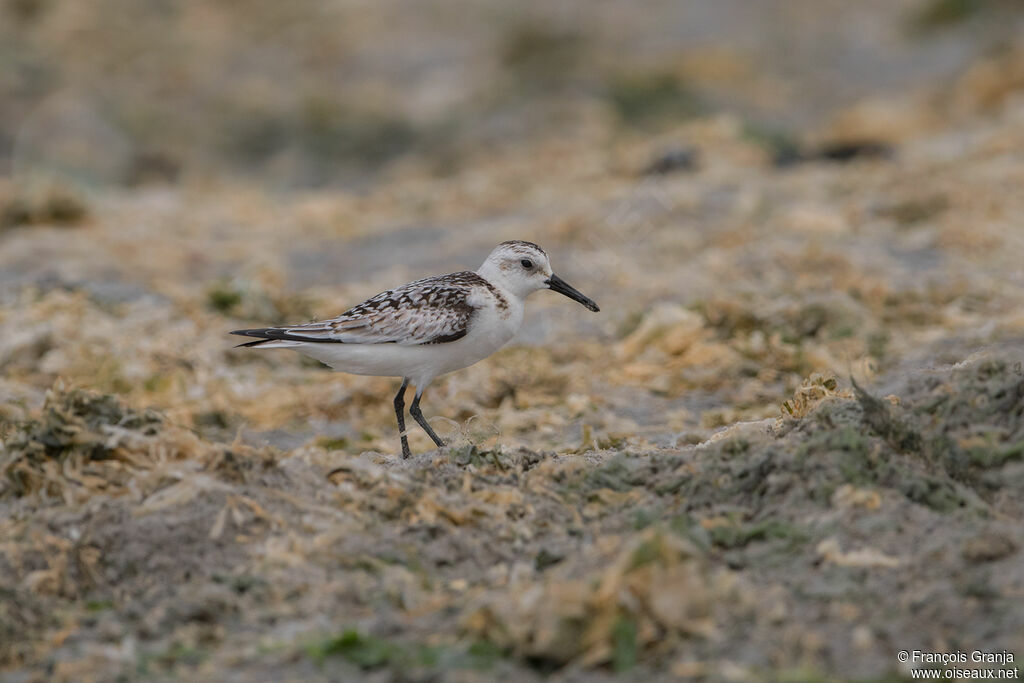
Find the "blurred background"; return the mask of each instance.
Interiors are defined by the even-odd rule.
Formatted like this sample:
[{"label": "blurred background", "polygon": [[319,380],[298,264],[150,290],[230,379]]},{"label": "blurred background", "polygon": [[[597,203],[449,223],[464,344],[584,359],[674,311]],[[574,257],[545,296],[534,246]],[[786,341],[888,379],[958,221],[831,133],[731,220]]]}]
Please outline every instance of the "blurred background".
[{"label": "blurred background", "polygon": [[[600,147],[615,136],[676,126],[685,120],[729,111],[769,145],[800,141],[829,122],[838,111],[870,96],[902,98],[913,92],[953,97],[949,87],[977,60],[1013,49],[1021,26],[1019,7],[1013,0],[871,0],[859,3],[743,0],[633,3],[499,3],[435,2],[426,7],[391,1],[367,5],[349,2],[160,2],[7,0],[2,9],[3,71],[0,140],[0,171],[16,176],[50,171],[89,186],[135,187],[152,183],[239,176],[277,188],[366,187],[394,164],[415,162],[440,175],[453,173],[472,157],[540,137],[583,138]],[[901,123],[923,134],[927,121],[907,119]],[[903,130],[844,131],[893,136]]]},{"label": "blurred background", "polygon": [[[1021,649],[1024,445],[1024,5],[1018,0],[738,0],[499,2],[380,0],[0,0],[0,665],[21,680],[98,680],[185,676],[246,680],[270,671],[276,680],[459,674],[466,680],[631,676],[725,680],[901,680],[897,649]],[[400,463],[391,402],[395,380],[340,375],[288,351],[233,350],[227,330],[331,317],[377,292],[423,276],[474,268],[502,239],[531,239],[546,248],[558,273],[602,305],[598,316],[548,292],[532,296],[521,335],[494,357],[434,383],[423,401],[428,419],[454,446],[439,454],[417,429],[409,433],[416,459]]]},{"label": "blurred background", "polygon": [[[614,390],[571,380],[578,394],[602,393],[634,422],[619,431],[634,433],[647,424],[663,446],[741,417],[766,418],[811,372],[879,371],[934,356],[934,336],[965,337],[955,356],[981,339],[1001,340],[997,319],[1016,315],[1022,240],[1014,220],[1021,171],[1016,164],[1024,73],[1024,14],[1012,0],[911,0],[849,3],[785,1],[538,3],[510,8],[498,3],[215,2],[4,0],[0,25],[0,298],[8,308],[7,377],[25,376],[17,391],[36,395],[62,372],[91,385],[154,399],[146,384],[167,389],[160,402],[195,414],[195,368],[154,374],[152,344],[173,356],[207,350],[211,378],[225,362],[299,368],[291,354],[225,354],[224,329],[330,317],[374,293],[415,277],[476,267],[497,241],[528,238],[547,247],[559,272],[603,303],[602,316],[585,316],[541,295],[517,344],[543,346],[558,338],[607,347],[638,334],[620,350]],[[70,294],[100,309],[65,332],[51,319],[33,333],[24,304]],[[189,333],[133,329],[143,311]],[[102,322],[125,331],[115,352],[104,328],[93,341],[87,328]],[[248,408],[225,409],[214,423],[234,430]],[[470,400],[498,405],[506,388]]]}]

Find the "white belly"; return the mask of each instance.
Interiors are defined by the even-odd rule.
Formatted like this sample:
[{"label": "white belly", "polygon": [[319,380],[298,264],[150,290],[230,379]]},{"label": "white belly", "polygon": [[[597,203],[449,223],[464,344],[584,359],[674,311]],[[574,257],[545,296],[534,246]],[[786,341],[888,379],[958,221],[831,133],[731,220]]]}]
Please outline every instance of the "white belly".
[{"label": "white belly", "polygon": [[364,375],[407,377],[418,387],[422,387],[438,376],[473,364],[497,351],[514,336],[522,321],[522,306],[500,312],[493,309],[481,309],[474,318],[466,335],[456,341],[436,344],[402,345],[394,343],[370,344],[274,342],[274,347],[291,348],[320,361],[341,372]]}]

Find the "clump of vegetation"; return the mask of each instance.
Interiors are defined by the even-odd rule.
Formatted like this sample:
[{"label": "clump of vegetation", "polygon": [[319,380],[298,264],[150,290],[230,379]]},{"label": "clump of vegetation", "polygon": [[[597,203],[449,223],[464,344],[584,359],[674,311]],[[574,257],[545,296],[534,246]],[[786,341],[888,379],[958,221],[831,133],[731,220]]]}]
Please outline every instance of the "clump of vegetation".
[{"label": "clump of vegetation", "polygon": [[317,438],[316,443],[319,447],[329,451],[340,450],[345,450],[350,447],[351,443],[350,439],[343,437],[324,437]]},{"label": "clump of vegetation", "polygon": [[340,657],[364,670],[375,670],[391,666],[404,669],[412,667],[428,667],[436,665],[439,651],[426,645],[404,645],[370,635],[365,635],[354,629],[349,629],[336,636],[311,645],[307,649],[307,654],[321,665],[330,657]]},{"label": "clump of vegetation", "polygon": [[12,425],[4,440],[4,453],[0,462],[0,474],[16,495],[23,495],[37,489],[47,478],[47,462],[73,460],[83,463],[117,458],[124,455],[122,436],[132,433],[149,436],[157,435],[165,419],[153,410],[136,411],[126,406],[114,396],[80,389],[64,390],[56,387],[48,393],[40,415],[36,418]]},{"label": "clump of vegetation", "polygon": [[163,421],[163,416],[151,409],[138,412],[126,407],[114,396],[76,388],[66,391],[52,390],[48,393],[40,418],[16,426],[14,433],[7,438],[5,444],[8,449],[42,457],[61,458],[74,449],[83,452],[92,460],[103,459],[110,456],[111,450],[101,432],[108,426],[153,433]]},{"label": "clump of vegetation", "polygon": [[45,225],[70,226],[82,223],[89,215],[88,207],[79,194],[66,187],[58,185],[50,185],[43,187],[11,188],[4,192],[0,192],[0,229],[31,225]]},{"label": "clump of vegetation", "polygon": [[936,194],[924,197],[908,199],[894,203],[882,209],[881,214],[892,218],[900,227],[908,227],[929,221],[940,215],[949,208],[949,201],[945,195]]},{"label": "clump of vegetation", "polygon": [[715,546],[725,549],[741,548],[752,542],[780,539],[795,543],[807,540],[807,533],[792,523],[771,519],[758,522],[743,524],[724,524],[713,526],[709,531],[710,540]]},{"label": "clump of vegetation", "polygon": [[702,637],[715,629],[711,606],[716,600],[735,600],[735,590],[709,569],[704,555],[688,541],[657,526],[635,534],[616,547],[611,555],[586,557],[550,570],[528,603],[517,589],[501,588],[487,593],[464,617],[465,630],[495,644],[536,669],[549,673],[573,662],[585,666],[607,665],[619,672],[635,667],[642,655],[651,655],[664,638]]},{"label": "clump of vegetation", "polygon": [[313,318],[311,302],[301,295],[278,292],[269,292],[257,282],[241,278],[215,280],[205,291],[205,307],[220,314],[278,324]]},{"label": "clump of vegetation", "polygon": [[743,134],[744,138],[764,149],[769,155],[774,165],[783,166],[794,160],[799,159],[801,155],[799,139],[792,132],[776,127],[767,126],[753,121],[746,121],[743,127]]},{"label": "clump of vegetation", "polygon": [[671,73],[645,73],[613,77],[607,85],[607,96],[609,104],[624,123],[634,126],[648,126],[668,122],[685,120],[707,113],[708,107],[696,91],[680,77]]},{"label": "clump of vegetation", "polygon": [[207,291],[207,303],[208,307],[218,312],[228,314],[232,312],[238,305],[242,303],[243,297],[242,292],[235,288],[229,282],[221,281],[210,287]]},{"label": "clump of vegetation", "polygon": [[309,644],[305,648],[305,654],[321,666],[329,664],[332,659],[341,659],[366,672],[386,670],[396,673],[401,672],[403,678],[407,678],[410,671],[432,672],[446,669],[486,671],[493,669],[498,662],[507,656],[504,649],[485,639],[475,640],[465,645],[446,647],[415,643],[401,642],[365,633],[353,628]]},{"label": "clump of vegetation", "polygon": [[790,305],[769,307],[759,302],[751,300],[729,300],[719,299],[698,303],[694,308],[707,320],[707,326],[715,330],[717,336],[725,341],[759,330],[767,335],[778,334],[782,342],[788,344],[798,344],[807,339],[818,338],[836,339],[853,336],[857,331],[867,327],[864,312],[851,302],[841,297],[801,300]]},{"label": "clump of vegetation", "polygon": [[606,489],[622,492],[638,486],[645,486],[650,480],[650,475],[657,465],[632,458],[625,454],[615,456],[600,466],[591,470],[584,475],[583,482],[585,490]]},{"label": "clump of vegetation", "polygon": [[680,172],[690,172],[697,169],[698,154],[696,149],[687,147],[688,148],[671,148],[662,152],[656,156],[641,170],[640,175],[646,176],[657,175],[665,175]]},{"label": "clump of vegetation", "polygon": [[566,85],[582,60],[585,41],[582,35],[573,31],[561,30],[533,22],[514,26],[504,37],[499,47],[499,58],[504,68],[525,88],[553,89]]},{"label": "clump of vegetation", "polygon": [[4,4],[4,8],[8,14],[18,21],[24,23],[29,23],[33,22],[44,14],[48,4],[45,0],[12,0]]},{"label": "clump of vegetation", "polygon": [[515,453],[505,453],[501,448],[483,448],[474,443],[470,443],[452,449],[449,455],[450,461],[461,467],[472,466],[492,466],[501,471],[505,471],[511,468],[519,459]]},{"label": "clump of vegetation", "polygon": [[804,380],[794,394],[793,398],[782,403],[782,411],[792,417],[800,418],[805,416],[825,399],[847,399],[853,396],[847,389],[840,389],[836,377],[824,376],[819,373],[813,373],[810,377]]},{"label": "clump of vegetation", "polygon": [[914,15],[911,23],[912,27],[918,30],[928,30],[952,26],[963,22],[976,14],[982,9],[984,4],[983,0],[931,0]]}]

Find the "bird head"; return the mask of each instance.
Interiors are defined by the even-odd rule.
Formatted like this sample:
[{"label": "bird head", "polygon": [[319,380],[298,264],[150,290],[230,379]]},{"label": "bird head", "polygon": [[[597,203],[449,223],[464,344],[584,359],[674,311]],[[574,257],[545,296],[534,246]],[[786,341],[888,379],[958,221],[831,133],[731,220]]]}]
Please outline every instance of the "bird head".
[{"label": "bird head", "polygon": [[531,242],[514,240],[501,243],[491,252],[478,272],[482,277],[501,286],[514,295],[523,298],[538,290],[549,289],[562,294],[580,303],[595,313],[600,310],[597,304],[556,275],[553,271],[547,254],[541,247]]}]

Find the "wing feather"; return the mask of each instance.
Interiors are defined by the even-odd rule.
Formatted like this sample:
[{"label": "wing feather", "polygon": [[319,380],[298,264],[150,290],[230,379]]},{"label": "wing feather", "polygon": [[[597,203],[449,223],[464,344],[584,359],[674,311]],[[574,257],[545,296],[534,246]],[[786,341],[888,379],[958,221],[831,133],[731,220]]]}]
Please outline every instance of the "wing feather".
[{"label": "wing feather", "polygon": [[470,302],[474,286],[489,285],[478,275],[469,271],[419,280],[395,289],[383,292],[331,319],[303,324],[253,330],[238,330],[235,334],[279,340],[333,343],[368,344],[393,343],[404,345],[446,343],[465,337],[476,308]]}]

